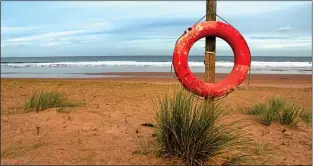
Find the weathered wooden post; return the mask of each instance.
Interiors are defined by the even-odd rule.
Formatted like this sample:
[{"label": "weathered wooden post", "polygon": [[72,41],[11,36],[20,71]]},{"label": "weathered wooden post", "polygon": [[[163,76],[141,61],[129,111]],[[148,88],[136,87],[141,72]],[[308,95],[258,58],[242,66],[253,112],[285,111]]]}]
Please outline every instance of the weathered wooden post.
[{"label": "weathered wooden post", "polygon": [[[214,83],[215,81],[215,69],[216,51],[216,37],[206,37],[205,40],[205,76],[204,80],[205,82]],[[206,0],[206,21],[216,21],[216,0]]]}]

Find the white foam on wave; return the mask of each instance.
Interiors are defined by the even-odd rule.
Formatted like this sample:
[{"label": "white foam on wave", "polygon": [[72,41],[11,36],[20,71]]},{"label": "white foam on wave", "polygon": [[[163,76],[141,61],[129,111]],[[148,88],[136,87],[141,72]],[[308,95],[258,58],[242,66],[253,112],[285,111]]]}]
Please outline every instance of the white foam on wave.
[{"label": "white foam on wave", "polygon": [[[171,62],[147,62],[127,61],[93,61],[89,62],[65,62],[43,63],[9,63],[1,64],[1,67],[11,67],[15,68],[34,67],[89,67],[109,67],[120,66],[147,67],[169,67],[171,66]],[[312,69],[312,62],[270,62],[256,61],[252,61],[251,63],[251,67],[254,68],[299,68]],[[228,67],[232,68],[234,64],[233,62],[227,61],[217,61],[216,63],[216,67]],[[189,67],[204,67],[204,63],[202,62],[188,62]]]}]

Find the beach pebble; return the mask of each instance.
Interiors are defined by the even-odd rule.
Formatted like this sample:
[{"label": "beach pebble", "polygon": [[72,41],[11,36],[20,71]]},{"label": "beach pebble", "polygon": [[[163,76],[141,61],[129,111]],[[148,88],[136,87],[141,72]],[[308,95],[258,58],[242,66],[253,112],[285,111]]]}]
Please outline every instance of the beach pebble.
[{"label": "beach pebble", "polygon": [[285,128],[282,130],[283,133],[287,131]]}]

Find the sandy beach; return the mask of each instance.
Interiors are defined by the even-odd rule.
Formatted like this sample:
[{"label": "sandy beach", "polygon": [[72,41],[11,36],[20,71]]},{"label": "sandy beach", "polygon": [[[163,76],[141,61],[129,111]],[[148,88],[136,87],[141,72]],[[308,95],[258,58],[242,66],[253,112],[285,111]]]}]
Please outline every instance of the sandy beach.
[{"label": "sandy beach", "polygon": [[[2,156],[1,164],[103,164],[141,164],[168,164],[172,162],[152,154],[146,155],[133,153],[143,148],[147,148],[154,139],[152,128],[140,125],[144,123],[154,123],[155,113],[155,101],[163,95],[173,92],[176,87],[180,87],[180,83],[173,77],[175,73],[144,73],[114,73],[114,75],[126,76],[130,77],[77,79],[1,79],[1,149],[21,149],[14,157]],[[295,127],[286,126],[276,122],[269,126],[262,125],[256,116],[246,114],[247,108],[254,104],[266,101],[270,96],[278,95],[291,102],[295,102],[308,111],[312,110],[312,75],[269,75],[251,75],[249,83],[247,78],[243,84],[244,88],[236,90],[223,100],[229,107],[228,114],[222,118],[227,121],[241,120],[239,124],[244,126],[245,136],[253,142],[249,147],[252,153],[259,149],[260,153],[252,155],[245,163],[250,164],[262,164],[311,165],[312,153],[312,127],[307,123],[301,122]],[[38,113],[34,112],[24,113],[23,108],[24,103],[34,90],[54,90],[65,93],[71,100],[83,103],[80,107],[71,108],[65,113],[58,112],[54,109],[45,110]],[[225,77],[225,74],[217,74],[217,81]],[[108,76],[110,73],[101,73]],[[197,74],[200,79],[203,75]]]}]

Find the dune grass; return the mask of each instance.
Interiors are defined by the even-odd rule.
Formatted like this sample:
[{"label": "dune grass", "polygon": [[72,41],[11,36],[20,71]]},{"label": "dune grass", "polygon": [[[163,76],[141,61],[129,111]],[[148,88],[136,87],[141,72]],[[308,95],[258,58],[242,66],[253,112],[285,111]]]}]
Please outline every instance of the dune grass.
[{"label": "dune grass", "polygon": [[270,125],[274,120],[278,120],[281,124],[286,125],[293,125],[297,124],[300,120],[299,116],[300,117],[302,113],[302,108],[297,105],[293,103],[287,103],[283,98],[276,96],[269,98],[269,100],[265,103],[260,103],[253,105],[251,109],[248,112],[248,114],[253,114],[258,116],[262,121],[264,125]]},{"label": "dune grass", "polygon": [[300,115],[303,120],[308,123],[312,123],[312,112],[304,112]]},{"label": "dune grass", "polygon": [[266,107],[266,105],[262,103],[258,103],[258,104],[253,105],[251,109],[249,111],[248,109],[248,114],[259,115]]},{"label": "dune grass", "polygon": [[288,106],[283,108],[281,112],[280,117],[279,119],[281,124],[288,125],[294,125],[299,122],[300,122],[301,119],[299,117],[301,113],[301,111],[302,111],[300,107],[294,104],[290,106]]},{"label": "dune grass", "polygon": [[25,144],[21,143],[23,142],[22,139],[20,139],[16,141],[12,141],[5,145],[1,148],[1,158],[5,158],[3,157],[10,158],[14,158],[20,156],[22,156],[28,152],[35,149],[48,145],[49,142],[43,140],[43,135],[41,135],[37,137],[34,142],[29,143]]},{"label": "dune grass", "polygon": [[184,160],[187,165],[200,165],[214,156],[219,155],[233,147],[241,144],[242,143],[239,139],[239,134],[235,132],[235,130],[231,129],[230,125],[218,125],[217,123],[223,112],[223,105],[224,104],[210,101],[204,101],[196,102],[193,96],[182,90],[174,92],[176,93],[172,97],[166,96],[159,100],[160,105],[156,119],[158,128],[156,128],[157,145],[161,156],[168,156],[177,157]]},{"label": "dune grass", "polygon": [[260,117],[264,124],[264,125],[268,125],[267,126],[271,124],[273,120],[277,118],[277,116],[275,112],[270,108],[266,107],[265,108],[263,107],[261,112],[259,113],[259,117]]},{"label": "dune grass", "polygon": [[29,112],[34,110],[37,112],[42,111],[49,108],[54,108],[73,107],[78,105],[74,103],[69,101],[67,97],[62,93],[54,91],[46,91],[48,92],[42,91],[35,91],[30,97],[30,98],[25,101],[24,105],[24,109],[28,111]]}]

